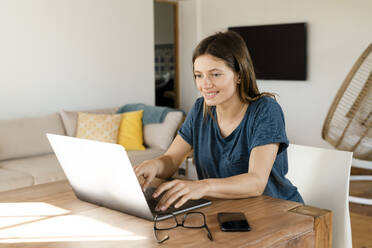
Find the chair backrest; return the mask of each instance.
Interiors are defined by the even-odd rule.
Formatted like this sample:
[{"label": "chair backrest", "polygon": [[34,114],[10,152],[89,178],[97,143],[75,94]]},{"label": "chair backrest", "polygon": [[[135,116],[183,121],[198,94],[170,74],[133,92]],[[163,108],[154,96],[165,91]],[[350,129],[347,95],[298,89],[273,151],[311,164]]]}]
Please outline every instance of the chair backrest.
[{"label": "chair backrest", "polygon": [[297,187],[305,202],[304,204],[331,210],[333,213],[333,247],[342,248],[348,248],[352,246],[349,206],[349,185],[350,171],[352,159],[352,152],[333,150],[299,145],[291,144],[288,148],[288,171],[287,178]]}]

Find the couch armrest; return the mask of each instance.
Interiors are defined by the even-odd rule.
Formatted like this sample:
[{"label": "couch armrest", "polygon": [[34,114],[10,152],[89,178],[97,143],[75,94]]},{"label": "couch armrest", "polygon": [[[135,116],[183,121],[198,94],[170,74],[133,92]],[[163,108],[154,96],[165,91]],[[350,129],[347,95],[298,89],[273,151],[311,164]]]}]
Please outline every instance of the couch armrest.
[{"label": "couch armrest", "polygon": [[145,125],[143,129],[144,133],[144,142],[148,147],[162,149],[167,150],[170,145],[175,137],[176,133],[182,122],[183,118],[183,113],[179,111],[172,111],[167,114],[163,122],[164,123],[154,123]]}]

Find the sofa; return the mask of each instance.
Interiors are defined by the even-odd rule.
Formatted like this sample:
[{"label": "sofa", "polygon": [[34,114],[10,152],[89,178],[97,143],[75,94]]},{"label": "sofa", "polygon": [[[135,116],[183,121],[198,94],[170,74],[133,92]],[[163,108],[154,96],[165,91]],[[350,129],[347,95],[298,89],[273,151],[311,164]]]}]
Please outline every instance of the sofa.
[{"label": "sofa", "polygon": [[[58,181],[67,179],[61,168],[57,159],[53,152],[45,134],[48,133],[71,136],[75,136],[78,116],[78,111],[66,111],[62,111],[44,116],[26,118],[11,120],[0,120],[0,191],[5,191],[40,184]],[[167,113],[163,122],[148,124],[143,126],[143,139],[146,149],[127,151],[133,166],[146,160],[154,158],[164,153],[174,138],[177,130],[182,122],[183,116],[182,112],[173,111]],[[103,114],[115,114],[118,108],[110,108],[106,109],[81,111],[80,112]]]}]

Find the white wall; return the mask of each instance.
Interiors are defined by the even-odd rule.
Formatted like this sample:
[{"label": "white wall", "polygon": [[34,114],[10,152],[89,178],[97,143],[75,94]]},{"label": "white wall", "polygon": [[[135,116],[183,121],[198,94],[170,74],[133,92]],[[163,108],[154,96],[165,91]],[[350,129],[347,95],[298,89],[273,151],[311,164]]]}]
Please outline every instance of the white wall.
[{"label": "white wall", "polygon": [[78,109],[97,108],[116,106],[131,102],[143,102],[149,104],[154,104],[154,75],[153,0],[134,1],[100,0],[0,0],[0,120],[47,114],[64,109],[74,110]]},{"label": "white wall", "polygon": [[[191,19],[196,15],[196,21],[189,22],[192,26],[181,32],[188,32],[192,30],[198,41],[215,32],[225,30],[230,26],[237,26],[280,23],[303,22],[308,22],[308,81],[267,81],[259,80],[258,85],[261,91],[275,92],[281,97],[277,98],[285,113],[287,132],[289,138],[292,143],[325,147],[329,147],[321,138],[321,129],[329,107],[337,91],[353,64],[372,40],[372,1],[366,0],[299,0],[283,0],[279,1],[273,0],[190,0],[188,5],[194,5],[195,14],[188,10]],[[191,90],[182,92],[181,101],[181,107],[188,110],[197,96],[196,88],[191,86],[192,75],[181,75],[181,88],[190,87]],[[183,62],[182,71],[191,71],[190,64]],[[194,44],[194,36],[188,41],[182,41]],[[188,49],[185,53],[192,53],[192,49]]]},{"label": "white wall", "polygon": [[192,53],[194,48],[197,44],[200,36],[198,28],[199,26],[198,22],[200,19],[198,16],[198,2],[194,0],[190,0],[186,1],[179,1],[179,40],[180,68],[179,72],[180,92],[180,108],[186,111],[190,110],[194,102],[198,96],[198,93],[195,87],[193,76],[192,65]]}]

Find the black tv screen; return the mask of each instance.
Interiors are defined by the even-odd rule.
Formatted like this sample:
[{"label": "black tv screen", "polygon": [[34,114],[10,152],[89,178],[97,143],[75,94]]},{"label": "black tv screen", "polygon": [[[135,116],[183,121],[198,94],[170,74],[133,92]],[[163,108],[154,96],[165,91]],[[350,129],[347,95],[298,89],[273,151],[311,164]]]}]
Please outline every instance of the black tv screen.
[{"label": "black tv screen", "polygon": [[307,80],[307,36],[306,23],[293,23],[291,24],[284,24],[266,25],[254,26],[232,27],[228,29],[239,33],[245,41],[248,49],[252,58],[253,64],[256,74],[257,79],[276,80]]}]

